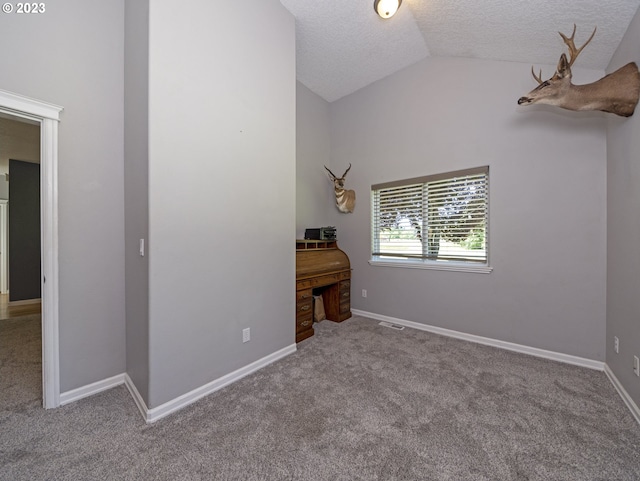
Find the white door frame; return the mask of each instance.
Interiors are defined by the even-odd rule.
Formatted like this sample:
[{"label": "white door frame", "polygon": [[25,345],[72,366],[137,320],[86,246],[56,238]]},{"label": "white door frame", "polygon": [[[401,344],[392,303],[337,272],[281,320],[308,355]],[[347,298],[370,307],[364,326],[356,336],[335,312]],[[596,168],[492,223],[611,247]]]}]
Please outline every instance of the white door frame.
[{"label": "white door frame", "polygon": [[60,403],[59,342],[59,319],[58,222],[58,129],[59,118],[62,107],[6,91],[0,89],[0,112],[40,122],[41,162],[41,238],[42,272],[42,339],[43,405],[46,409],[58,407]]}]

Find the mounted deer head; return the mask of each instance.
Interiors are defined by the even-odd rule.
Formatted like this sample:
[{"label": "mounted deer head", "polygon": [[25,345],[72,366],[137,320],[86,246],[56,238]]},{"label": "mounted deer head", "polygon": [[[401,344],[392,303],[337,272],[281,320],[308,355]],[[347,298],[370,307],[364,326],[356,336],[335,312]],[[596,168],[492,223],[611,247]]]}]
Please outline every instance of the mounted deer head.
[{"label": "mounted deer head", "polygon": [[335,176],[325,165],[325,168],[328,172],[330,178],[334,185],[336,200],[336,205],[339,211],[343,213],[352,213],[355,206],[355,190],[348,190],[344,189],[345,178],[351,167],[351,163],[349,166],[341,177]]},{"label": "mounted deer head", "polygon": [[633,115],[640,93],[640,75],[637,65],[632,62],[612,73],[593,83],[582,85],[575,85],[571,83],[572,74],[571,67],[583,49],[592,39],[596,32],[596,28],[589,38],[579,49],[575,47],[574,40],[576,29],[575,23],[571,38],[559,32],[569,50],[570,59],[563,53],[560,58],[555,74],[548,80],[542,81],[542,70],[537,77],[532,66],[532,75],[540,85],[517,101],[519,105],[530,105],[536,103],[554,105],[565,109],[577,111],[596,110],[613,113],[617,115],[628,117]]}]

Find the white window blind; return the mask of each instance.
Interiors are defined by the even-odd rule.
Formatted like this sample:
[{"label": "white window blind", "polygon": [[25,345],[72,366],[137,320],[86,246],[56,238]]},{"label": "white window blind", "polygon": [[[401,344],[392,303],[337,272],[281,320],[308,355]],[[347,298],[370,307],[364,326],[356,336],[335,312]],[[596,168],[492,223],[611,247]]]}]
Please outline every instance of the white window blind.
[{"label": "white window blind", "polygon": [[372,186],[373,217],[372,222],[372,255],[374,259],[413,259],[420,262],[437,261],[443,262],[450,261],[480,263],[488,263],[488,179],[489,167],[477,168],[381,184]]}]

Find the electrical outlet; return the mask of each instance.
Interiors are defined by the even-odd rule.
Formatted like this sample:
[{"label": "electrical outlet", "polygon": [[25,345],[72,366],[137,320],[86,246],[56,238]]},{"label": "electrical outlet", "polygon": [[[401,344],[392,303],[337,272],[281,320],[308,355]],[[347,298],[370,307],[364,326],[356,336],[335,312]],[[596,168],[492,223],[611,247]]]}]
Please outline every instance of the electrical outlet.
[{"label": "electrical outlet", "polygon": [[249,342],[250,340],[250,328],[244,328],[242,332],[242,337],[243,343]]},{"label": "electrical outlet", "polygon": [[617,355],[619,352],[619,338],[616,336],[614,336],[614,350]]},{"label": "electrical outlet", "polygon": [[635,375],[640,377],[640,359],[637,357],[639,356],[634,356],[634,371]]},{"label": "electrical outlet", "polygon": [[365,298],[367,297],[367,291],[366,289],[362,289],[362,297]]}]

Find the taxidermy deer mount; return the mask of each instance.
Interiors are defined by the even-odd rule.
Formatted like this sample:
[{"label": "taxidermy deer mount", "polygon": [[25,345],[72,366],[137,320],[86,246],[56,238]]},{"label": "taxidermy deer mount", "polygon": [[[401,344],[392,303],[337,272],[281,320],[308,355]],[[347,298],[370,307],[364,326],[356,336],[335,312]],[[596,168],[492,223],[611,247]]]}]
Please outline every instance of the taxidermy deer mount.
[{"label": "taxidermy deer mount", "polygon": [[345,178],[351,167],[351,163],[349,166],[341,177],[335,176],[325,165],[325,169],[328,171],[330,180],[333,181],[336,199],[336,205],[339,211],[343,213],[352,213],[355,206],[355,190],[346,190],[344,187]]},{"label": "taxidermy deer mount", "polygon": [[586,85],[575,85],[571,83],[572,74],[571,67],[583,49],[595,36],[596,28],[582,47],[576,49],[574,41],[576,29],[575,23],[571,38],[559,32],[569,50],[570,61],[563,52],[560,58],[555,74],[548,80],[542,81],[542,70],[537,77],[532,66],[532,75],[540,85],[517,101],[519,105],[530,105],[536,103],[554,105],[565,109],[577,111],[596,110],[607,112],[626,117],[633,115],[640,93],[640,74],[634,61],[597,81]]}]

